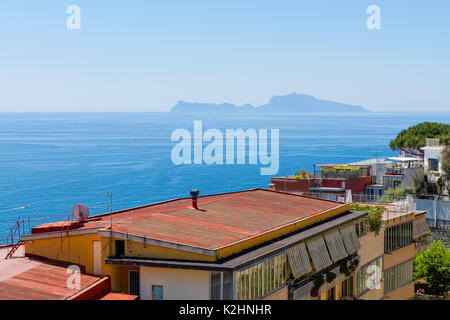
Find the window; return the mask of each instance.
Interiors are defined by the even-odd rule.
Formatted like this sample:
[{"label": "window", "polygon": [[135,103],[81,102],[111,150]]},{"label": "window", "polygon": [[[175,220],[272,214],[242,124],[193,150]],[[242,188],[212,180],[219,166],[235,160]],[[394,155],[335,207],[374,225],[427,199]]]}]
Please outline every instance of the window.
[{"label": "window", "polygon": [[431,171],[439,171],[439,163],[438,159],[430,159],[432,158],[428,159],[428,170]]},{"label": "window", "polygon": [[138,271],[130,270],[129,273],[129,294],[139,296],[140,294],[140,272]]},{"label": "window", "polygon": [[411,260],[404,263],[395,266],[389,269],[384,271],[384,295],[395,290],[413,281],[413,261]]},{"label": "window", "polygon": [[223,299],[226,300],[232,300],[233,298],[233,273],[231,272],[224,272],[223,275]]},{"label": "window", "polygon": [[394,250],[405,246],[413,242],[413,225],[411,221],[405,223],[393,226],[386,229],[385,234],[385,239],[384,244],[385,248],[385,252],[389,252]]},{"label": "window", "polygon": [[220,300],[221,298],[220,294],[221,284],[221,273],[219,272],[212,272],[211,275],[211,300]]},{"label": "window", "polygon": [[370,230],[367,218],[362,220],[356,223],[355,224],[356,233],[358,237],[361,237],[369,233],[370,231]]},{"label": "window", "polygon": [[353,297],[353,289],[354,281],[354,277],[352,274],[352,276],[348,278],[342,282],[341,291],[341,296],[344,297]]},{"label": "window", "polygon": [[152,300],[163,300],[163,286],[157,285],[152,285]]},{"label": "window", "polygon": [[328,290],[327,289],[326,296],[326,300],[335,300],[335,287],[332,288]]},{"label": "window", "polygon": [[115,253],[116,257],[118,257],[125,256],[125,241],[123,240],[115,240]]},{"label": "window", "polygon": [[374,288],[381,281],[382,259],[383,258],[379,258],[361,268],[356,274],[356,295],[359,296],[369,290]]},{"label": "window", "polygon": [[[287,261],[285,252],[280,255],[262,262],[245,270],[236,273],[236,279],[237,299],[242,300],[250,300],[258,299],[270,292],[282,287],[286,282],[286,267]],[[224,286],[225,284],[225,273],[224,275]],[[225,286],[224,289],[224,300],[225,296]]]}]

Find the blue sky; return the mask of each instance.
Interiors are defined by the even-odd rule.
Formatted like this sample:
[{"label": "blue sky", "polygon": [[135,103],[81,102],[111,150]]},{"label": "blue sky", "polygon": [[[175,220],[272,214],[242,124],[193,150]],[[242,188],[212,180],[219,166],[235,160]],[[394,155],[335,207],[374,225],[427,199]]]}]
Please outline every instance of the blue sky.
[{"label": "blue sky", "polygon": [[[446,0],[424,1],[366,1],[362,0],[330,1],[299,1],[232,0],[222,1],[133,1],[75,0],[71,1],[49,0],[33,1],[15,0],[0,2],[0,111],[168,111],[178,100],[259,105],[266,103],[271,96],[295,92],[314,95],[318,98],[359,105],[374,111],[410,110],[415,111],[450,111],[450,2]],[[381,30],[368,30],[366,8],[373,3],[381,8]],[[81,30],[66,29],[67,7],[74,4],[81,8]]]}]

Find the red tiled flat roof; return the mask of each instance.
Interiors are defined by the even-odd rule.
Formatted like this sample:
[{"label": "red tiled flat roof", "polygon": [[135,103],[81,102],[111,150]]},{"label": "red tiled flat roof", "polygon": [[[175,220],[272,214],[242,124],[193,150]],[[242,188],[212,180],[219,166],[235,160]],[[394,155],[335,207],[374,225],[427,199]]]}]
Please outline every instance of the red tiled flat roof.
[{"label": "red tiled flat roof", "polygon": [[54,265],[44,263],[23,257],[9,260],[4,260],[0,261],[0,300],[57,300],[66,299],[91,285],[100,279],[99,277],[81,274],[81,287],[79,290],[67,288],[67,280],[70,275],[66,272],[66,268]]},{"label": "red tiled flat roof", "polygon": [[[342,206],[342,203],[262,189],[254,189],[246,191],[198,197],[199,210],[194,209],[190,198],[172,200],[141,207],[124,210],[113,213],[113,231],[172,243],[212,250],[247,239]],[[80,229],[96,228],[101,229],[109,228],[110,222],[110,213],[89,218]],[[45,227],[51,227],[50,223]]]},{"label": "red tiled flat roof", "polygon": [[137,296],[133,295],[117,293],[110,292],[101,298],[99,299],[102,300],[116,300],[114,301],[121,300],[136,300],[137,298]]}]

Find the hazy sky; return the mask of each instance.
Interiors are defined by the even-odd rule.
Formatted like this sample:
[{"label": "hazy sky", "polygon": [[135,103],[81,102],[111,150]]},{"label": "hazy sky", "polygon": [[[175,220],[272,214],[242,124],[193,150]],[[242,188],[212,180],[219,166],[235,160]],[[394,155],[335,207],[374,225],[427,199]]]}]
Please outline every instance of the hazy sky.
[{"label": "hazy sky", "polygon": [[[156,1],[50,0],[43,1],[7,0],[0,2],[0,111],[168,111],[178,100],[259,105],[266,103],[271,96],[296,92],[314,95],[318,98],[363,106],[374,111],[394,110],[450,111],[450,0],[417,1],[405,0],[372,1],[356,0],[273,1],[255,0]],[[366,8],[373,3],[381,8],[381,30],[368,30]],[[69,30],[66,25],[68,5],[79,5],[81,12],[81,30]]]}]

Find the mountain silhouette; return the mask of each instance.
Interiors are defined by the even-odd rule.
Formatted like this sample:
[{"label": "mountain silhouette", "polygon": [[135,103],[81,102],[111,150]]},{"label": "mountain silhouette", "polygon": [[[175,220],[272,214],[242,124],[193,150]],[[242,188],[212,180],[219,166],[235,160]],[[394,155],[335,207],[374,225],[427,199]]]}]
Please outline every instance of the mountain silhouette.
[{"label": "mountain silhouette", "polygon": [[213,103],[192,103],[180,100],[176,105],[172,107],[171,112],[182,113],[223,113],[246,112],[285,113],[326,112],[369,112],[361,106],[350,105],[329,101],[316,99],[314,96],[295,93],[282,96],[273,96],[268,103],[264,105],[256,107],[249,104],[238,106],[228,103],[217,104]]}]

